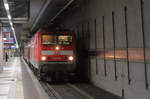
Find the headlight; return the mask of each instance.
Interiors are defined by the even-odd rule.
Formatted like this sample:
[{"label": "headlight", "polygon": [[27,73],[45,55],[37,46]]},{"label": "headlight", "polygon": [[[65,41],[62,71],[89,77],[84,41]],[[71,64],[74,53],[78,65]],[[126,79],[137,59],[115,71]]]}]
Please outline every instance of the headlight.
[{"label": "headlight", "polygon": [[44,57],[43,55],[41,58],[42,61],[45,61],[46,59],[45,55]]},{"label": "headlight", "polygon": [[73,56],[70,56],[69,59],[71,61],[74,59]]},{"label": "headlight", "polygon": [[57,47],[54,49],[59,50],[60,49],[59,46],[55,46]]}]

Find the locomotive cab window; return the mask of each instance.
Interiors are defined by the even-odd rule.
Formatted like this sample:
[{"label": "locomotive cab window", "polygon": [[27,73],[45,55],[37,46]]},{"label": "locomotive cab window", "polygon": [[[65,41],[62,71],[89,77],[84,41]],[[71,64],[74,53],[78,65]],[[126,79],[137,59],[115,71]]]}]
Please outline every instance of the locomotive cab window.
[{"label": "locomotive cab window", "polygon": [[58,38],[58,44],[63,45],[72,45],[72,36],[70,35],[59,35]]},{"label": "locomotive cab window", "polygon": [[45,45],[49,44],[54,45],[52,44],[57,44],[57,37],[54,35],[42,35],[42,44],[46,44]]}]

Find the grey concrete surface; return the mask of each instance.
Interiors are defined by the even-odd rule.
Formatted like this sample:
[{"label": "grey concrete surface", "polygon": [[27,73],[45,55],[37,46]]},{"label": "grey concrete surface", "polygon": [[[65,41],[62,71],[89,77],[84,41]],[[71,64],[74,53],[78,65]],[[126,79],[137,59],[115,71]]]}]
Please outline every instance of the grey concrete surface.
[{"label": "grey concrete surface", "polygon": [[3,64],[3,71],[0,72],[0,99],[16,99],[16,87],[17,75],[16,68],[15,63],[16,65],[16,60],[12,61],[10,58],[9,62]]},{"label": "grey concrete surface", "polygon": [[23,99],[49,99],[50,98],[46,92],[45,91],[40,84],[40,83],[34,75],[33,73],[23,59],[24,58],[21,58],[22,70],[23,81],[24,91],[24,96],[25,98]]},{"label": "grey concrete surface", "polygon": [[[65,27],[75,31],[77,34],[78,42],[83,42],[82,36],[83,34],[82,29],[77,29],[79,28],[83,28],[81,27],[82,25],[86,26],[88,22],[89,24],[89,38],[84,39],[84,43],[86,50],[99,50],[98,48],[102,48],[103,50],[103,43],[107,49],[108,48],[112,50],[114,47],[113,37],[112,16],[111,16],[113,11],[114,13],[114,18],[115,24],[114,22],[115,32],[115,44],[117,49],[127,49],[126,33],[125,18],[125,6],[127,9],[127,26],[128,38],[127,36],[128,42],[128,47],[131,48],[143,48],[143,41],[141,11],[141,0],[84,0],[74,12],[71,17],[66,15],[66,17],[63,23]],[[107,75],[105,78],[104,71],[104,63],[103,59],[98,59],[98,69],[99,73],[97,75],[96,73],[96,61],[94,57],[90,57],[90,62],[87,61],[86,63],[90,63],[90,65],[85,65],[86,67],[90,66],[91,69],[89,73],[89,78],[91,82],[95,85],[119,96],[120,96],[124,95],[124,99],[149,99],[150,95],[150,89],[146,89],[145,84],[145,77],[144,62],[129,62],[129,67],[131,80],[131,84],[128,83],[128,74],[127,61],[117,60],[116,65],[117,75],[118,79],[116,80],[115,81],[114,74],[115,76],[114,69],[115,61],[113,60],[107,60],[106,63],[106,67]],[[143,11],[143,12],[145,36],[144,38],[146,46],[145,45],[146,49],[149,49],[150,45],[149,40],[150,42],[149,36],[150,38],[150,27],[149,29],[150,23],[150,16],[149,12],[150,8],[150,0],[144,0]],[[96,29],[97,33],[96,39],[97,39],[97,49],[95,46],[94,20],[98,21],[97,22],[96,25],[97,25]],[[149,63],[147,63],[147,67],[148,75],[147,80],[148,78],[148,84],[150,84],[150,75],[149,77],[150,72]],[[104,17],[104,35],[106,36],[103,36],[102,19],[103,15]],[[84,28],[86,29],[84,34],[88,36],[88,28]],[[102,39],[106,39],[104,44]],[[89,42],[88,44],[88,40],[90,40]],[[88,48],[89,45],[89,49]]]},{"label": "grey concrete surface", "polygon": [[48,95],[46,93],[42,88],[39,83],[39,82],[28,69],[25,65],[20,59],[20,57],[11,57],[8,62],[7,61],[4,65],[3,71],[1,72],[0,73],[0,99],[49,99]]},{"label": "grey concrete surface", "polygon": [[2,48],[3,44],[2,40],[3,42],[2,37],[2,24],[0,22],[0,56],[1,54],[0,61],[0,71],[4,70],[3,69],[3,46]]}]

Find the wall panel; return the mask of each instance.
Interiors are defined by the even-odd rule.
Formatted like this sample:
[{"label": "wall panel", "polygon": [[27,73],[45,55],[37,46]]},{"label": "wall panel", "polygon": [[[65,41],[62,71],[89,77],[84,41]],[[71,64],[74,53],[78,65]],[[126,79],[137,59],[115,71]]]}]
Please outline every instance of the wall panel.
[{"label": "wall panel", "polygon": [[115,13],[115,38],[116,40],[115,41],[116,45],[115,43],[116,48],[126,48],[126,39],[125,28],[125,24],[124,20],[125,22],[124,17],[124,9],[122,8],[118,9],[117,10]]},{"label": "wall panel", "polygon": [[[90,63],[90,81],[95,85],[113,93],[119,96],[126,95],[122,98],[127,99],[149,99],[150,95],[149,93],[150,85],[150,64],[149,66],[150,60],[150,32],[150,12],[149,14],[150,6],[150,0],[144,0],[143,10],[143,14],[141,11],[141,0],[84,0],[87,2],[81,6],[83,10],[77,9],[80,11],[76,11],[75,16],[69,19],[69,18],[64,21],[69,24],[65,24],[66,28],[71,23],[77,26],[82,26],[82,32],[84,32],[84,38],[85,36],[84,44],[89,46],[89,48],[87,47],[85,52],[91,53],[93,54],[88,54],[88,58],[85,63]],[[144,59],[144,44],[146,48],[146,62]],[[145,78],[149,79],[148,80],[148,91],[146,88],[146,82]],[[115,70],[116,72],[117,80],[115,80]],[[80,16],[83,18],[78,19],[76,16]],[[112,17],[112,12],[114,13],[114,17]],[[99,70],[97,75],[96,70]],[[81,11],[82,11],[82,15],[80,15]],[[96,19],[96,25],[94,24]],[[87,25],[89,21],[89,26]],[[145,35],[143,38],[143,33]],[[128,81],[131,80],[131,83]],[[126,7],[126,12],[125,10]],[[143,20],[142,18],[143,15]],[[89,30],[89,35],[88,33]],[[96,36],[95,34],[96,31]],[[145,39],[145,44],[144,42]],[[97,61],[96,59],[97,56]],[[115,68],[116,65],[116,70]],[[147,78],[146,76],[147,73]]]},{"label": "wall panel", "polygon": [[108,48],[113,48],[114,47],[113,40],[113,36],[112,23],[112,16],[110,11],[110,13],[108,12],[105,16],[105,24],[104,22],[105,28],[105,47]]},{"label": "wall panel", "polygon": [[96,32],[97,30],[97,37],[96,35],[97,39],[96,38],[97,41],[97,47],[98,49],[103,48],[103,32],[102,28],[103,30],[102,25],[102,17],[98,17],[97,20],[97,25],[96,30],[97,28]]},{"label": "wall panel", "polygon": [[90,49],[95,49],[95,30],[94,32],[95,26],[94,28],[95,24],[94,26],[94,20],[91,20],[90,23],[89,31],[90,35],[89,34],[90,45]]},{"label": "wall panel", "polygon": [[134,47],[136,48],[143,47],[143,44],[142,35],[143,37],[142,32],[141,20],[140,5],[140,0],[130,0],[132,1],[128,1],[127,10],[127,15],[128,31],[129,48],[134,48]]}]

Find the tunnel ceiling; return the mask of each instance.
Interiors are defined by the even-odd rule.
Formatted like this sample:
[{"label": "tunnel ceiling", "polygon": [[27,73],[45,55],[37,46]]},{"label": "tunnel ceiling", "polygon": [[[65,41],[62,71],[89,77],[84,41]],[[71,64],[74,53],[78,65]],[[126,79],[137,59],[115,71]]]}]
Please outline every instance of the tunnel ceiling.
[{"label": "tunnel ceiling", "polygon": [[[31,20],[30,21],[28,26],[30,26],[30,30],[32,34],[33,33],[38,29],[42,27],[44,27],[50,23],[53,23],[51,22],[55,20],[53,19],[56,19],[59,15],[60,17],[60,14],[64,12],[64,10],[68,8],[68,5],[72,4],[74,0],[47,0],[42,4],[41,9],[39,5],[37,9],[39,9],[38,13],[35,18],[33,18],[32,16],[31,14],[31,19],[33,19],[32,18],[34,19],[33,20]],[[33,12],[34,13],[35,11],[35,7],[33,10],[32,8],[32,4],[31,7],[31,13]],[[36,15],[33,15],[34,16]]]},{"label": "tunnel ceiling", "polygon": [[[81,1],[79,0],[8,0],[8,2],[10,6],[10,11],[13,21],[15,28],[18,41],[28,41],[29,38],[40,28],[54,26],[56,26],[56,24],[60,24],[64,20],[65,16],[65,14],[69,14],[71,10],[77,7],[77,1]],[[4,23],[4,25],[9,25],[7,15],[3,4],[3,0],[0,0],[0,12],[2,12],[0,15],[0,22]],[[85,0],[81,0],[83,1]]]},{"label": "tunnel ceiling", "polygon": [[[23,23],[27,22],[29,14],[29,0],[8,0],[9,7],[10,9],[10,13],[12,17],[13,23]],[[7,13],[6,12],[3,2],[3,0],[0,0],[0,13],[1,11],[0,17],[0,21],[3,23],[8,23]]]},{"label": "tunnel ceiling", "polygon": [[[25,38],[32,37],[28,35],[32,35],[40,28],[43,28],[53,26],[59,26],[57,25],[63,22],[61,21],[63,21],[65,17],[62,16],[64,16],[63,13],[66,14],[70,13],[69,12],[68,8],[69,9],[75,8],[76,5],[78,0],[31,0],[30,3],[30,18],[28,23],[23,25],[23,29],[26,31],[26,33],[24,33],[22,38]],[[29,34],[30,33],[27,34],[28,31],[29,32],[31,33]]]}]

